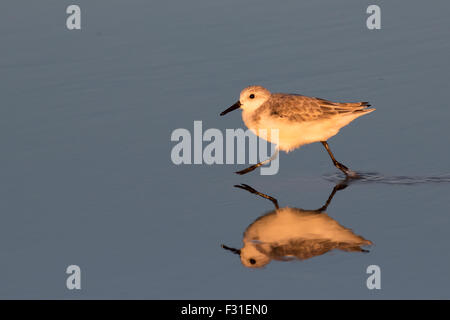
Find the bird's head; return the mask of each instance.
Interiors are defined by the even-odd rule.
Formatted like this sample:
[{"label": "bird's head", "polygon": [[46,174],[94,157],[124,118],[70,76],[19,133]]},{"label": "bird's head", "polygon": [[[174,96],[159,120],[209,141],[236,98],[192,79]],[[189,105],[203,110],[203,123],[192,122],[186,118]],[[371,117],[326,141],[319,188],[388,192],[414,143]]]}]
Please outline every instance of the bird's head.
[{"label": "bird's head", "polygon": [[243,109],[244,111],[251,112],[255,110],[265,102],[269,99],[271,94],[270,91],[261,86],[249,86],[241,91],[239,100],[234,104],[220,114],[222,116],[230,112],[239,108]]},{"label": "bird's head", "polygon": [[268,264],[271,260],[271,258],[257,249],[255,245],[248,243],[246,243],[242,249],[238,249],[232,248],[222,245],[222,249],[223,248],[232,252],[239,255],[241,262],[245,267],[252,268],[260,268]]},{"label": "bird's head", "polygon": [[246,243],[242,249],[241,248],[241,252],[240,256],[241,262],[245,267],[252,268],[259,268],[263,267],[268,264],[271,260],[269,256],[258,250],[256,246],[250,243]]}]

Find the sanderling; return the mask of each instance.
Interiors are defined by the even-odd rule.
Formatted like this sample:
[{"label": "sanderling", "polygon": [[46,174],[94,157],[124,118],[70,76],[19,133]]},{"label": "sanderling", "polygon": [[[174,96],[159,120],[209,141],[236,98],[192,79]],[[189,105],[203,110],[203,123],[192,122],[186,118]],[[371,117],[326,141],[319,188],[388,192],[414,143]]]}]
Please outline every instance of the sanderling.
[{"label": "sanderling", "polygon": [[324,146],[336,167],[342,171],[349,177],[357,177],[357,174],[336,160],[329,147],[327,140],[337,134],[341,128],[345,126],[355,119],[374,110],[367,102],[343,103],[329,101],[324,99],[296,94],[273,93],[261,86],[249,86],[241,91],[239,100],[220,114],[222,116],[241,107],[243,121],[250,130],[260,137],[259,131],[270,132],[274,129],[278,131],[278,141],[272,141],[270,134],[264,137],[267,141],[278,144],[272,157],[236,173],[243,174],[250,172],[262,165],[271,161],[277,156],[279,150],[287,152],[309,143],[320,142]]},{"label": "sanderling", "polygon": [[334,249],[350,252],[369,252],[362,246],[369,246],[373,243],[340,224],[324,212],[327,208],[336,192],[346,187],[346,180],[336,185],[324,206],[316,210],[305,210],[300,208],[286,207],[279,208],[277,199],[257,191],[250,186],[245,184],[235,186],[270,200],[274,204],[275,209],[256,219],[245,231],[243,241],[244,245],[241,249],[237,249],[222,245],[223,248],[239,255],[243,265],[252,268],[257,268],[265,266],[272,260],[287,261],[295,259],[303,260],[324,254]]}]

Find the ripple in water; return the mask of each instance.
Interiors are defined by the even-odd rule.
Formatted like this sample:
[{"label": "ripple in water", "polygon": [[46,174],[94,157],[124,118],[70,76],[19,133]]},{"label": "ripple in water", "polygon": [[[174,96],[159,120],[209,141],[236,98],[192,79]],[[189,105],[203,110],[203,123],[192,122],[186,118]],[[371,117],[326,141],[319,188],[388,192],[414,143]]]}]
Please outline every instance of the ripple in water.
[{"label": "ripple in water", "polygon": [[[398,185],[409,185],[429,183],[450,183],[450,174],[439,175],[433,176],[385,176],[381,174],[377,173],[369,172],[358,172],[359,177],[355,179],[351,179],[352,182],[363,182],[378,183]],[[329,181],[336,182],[345,180],[347,178],[342,174],[333,174],[324,176],[325,179]]]}]

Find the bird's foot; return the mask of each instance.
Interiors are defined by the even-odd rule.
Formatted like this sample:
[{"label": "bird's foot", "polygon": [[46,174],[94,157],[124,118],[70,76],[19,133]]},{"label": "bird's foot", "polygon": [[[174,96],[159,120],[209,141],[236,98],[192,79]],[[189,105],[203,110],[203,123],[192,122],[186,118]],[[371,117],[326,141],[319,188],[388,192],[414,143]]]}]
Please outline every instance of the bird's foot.
[{"label": "bird's foot", "polygon": [[347,178],[353,179],[357,179],[360,178],[360,175],[357,173],[351,170],[346,166],[341,163],[336,161],[335,166],[345,174]]},{"label": "bird's foot", "polygon": [[345,171],[344,172],[348,178],[353,179],[358,179],[362,177],[357,173],[349,169],[348,169]]},{"label": "bird's foot", "polygon": [[236,174],[243,175],[252,171],[259,167],[259,164],[257,164],[247,168],[240,171],[235,172]]},{"label": "bird's foot", "polygon": [[257,193],[257,190],[256,190],[250,186],[246,184],[242,184],[238,185],[234,185],[234,187],[240,188],[255,194]]}]

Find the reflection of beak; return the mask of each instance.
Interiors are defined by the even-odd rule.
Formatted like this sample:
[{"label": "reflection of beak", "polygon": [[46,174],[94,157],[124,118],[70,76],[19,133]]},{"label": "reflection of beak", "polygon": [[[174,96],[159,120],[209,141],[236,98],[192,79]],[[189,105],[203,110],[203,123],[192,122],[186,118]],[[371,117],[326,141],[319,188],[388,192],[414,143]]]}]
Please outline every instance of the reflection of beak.
[{"label": "reflection of beak", "polygon": [[222,116],[230,112],[239,108],[240,108],[241,104],[240,101],[237,101],[237,102],[227,109],[221,113],[220,112],[220,116]]},{"label": "reflection of beak", "polygon": [[222,248],[230,251],[234,253],[235,254],[239,254],[240,256],[241,250],[233,248],[231,248],[227,246],[222,244],[222,246],[221,244]]}]

